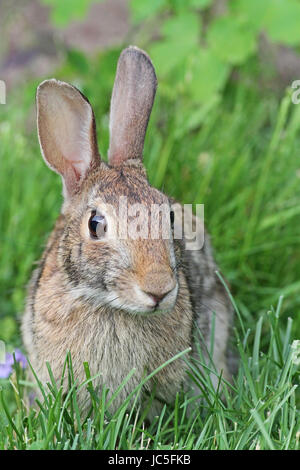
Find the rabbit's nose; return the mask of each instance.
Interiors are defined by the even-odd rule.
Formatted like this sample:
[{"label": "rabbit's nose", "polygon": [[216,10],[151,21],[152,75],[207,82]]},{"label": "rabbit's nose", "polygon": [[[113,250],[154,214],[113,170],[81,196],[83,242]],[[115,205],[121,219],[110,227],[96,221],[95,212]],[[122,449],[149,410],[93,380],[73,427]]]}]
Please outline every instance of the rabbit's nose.
[{"label": "rabbit's nose", "polygon": [[149,296],[150,296],[157,306],[159,304],[162,299],[163,301],[163,299],[167,294],[173,290],[173,289],[168,290],[168,291],[161,294],[161,293],[159,294],[151,292],[144,292]]},{"label": "rabbit's nose", "polygon": [[159,272],[155,271],[151,271],[146,274],[142,287],[143,291],[149,296],[150,296],[157,306],[176,286],[176,280],[172,272],[166,271],[161,271]]}]

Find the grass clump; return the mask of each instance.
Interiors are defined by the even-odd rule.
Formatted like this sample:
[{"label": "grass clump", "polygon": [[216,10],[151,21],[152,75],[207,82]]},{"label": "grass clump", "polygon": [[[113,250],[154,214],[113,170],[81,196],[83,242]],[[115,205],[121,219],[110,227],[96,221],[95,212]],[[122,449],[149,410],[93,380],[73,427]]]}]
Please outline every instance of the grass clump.
[{"label": "grass clump", "polygon": [[[188,373],[198,391],[198,396],[190,397],[188,393],[178,393],[173,406],[163,405],[161,413],[150,422],[146,420],[147,408],[151,403],[152,395],[143,411],[136,404],[143,385],[156,371],[145,378],[112,415],[110,406],[135,370],[129,374],[119,388],[111,393],[104,387],[100,394],[94,390],[88,364],[84,364],[86,375],[85,383],[77,384],[73,374],[71,357],[67,355],[64,372],[68,377],[68,391],[63,393],[62,385],[55,382],[49,365],[49,381],[45,387],[36,379],[42,399],[37,399],[35,407],[28,405],[28,389],[34,385],[26,382],[21,368],[15,363],[15,372],[9,381],[3,381],[0,396],[0,449],[92,449],[123,450],[154,449],[158,450],[171,449],[194,450],[198,449],[225,450],[262,449],[282,450],[299,449],[299,396],[296,389],[299,382],[300,342],[291,339],[292,320],[288,319],[285,328],[280,327],[281,298],[276,309],[272,309],[258,319],[253,330],[247,329],[244,336],[236,335],[236,343],[240,358],[238,371],[231,385],[219,376],[219,385],[215,391],[211,378],[215,373],[213,364],[205,364],[203,357],[198,361],[189,359],[185,351],[176,356],[185,355]],[[91,399],[91,408],[87,416],[82,416],[77,401],[77,390],[82,387],[87,388]],[[263,330],[270,344],[266,350],[261,348]]]}]

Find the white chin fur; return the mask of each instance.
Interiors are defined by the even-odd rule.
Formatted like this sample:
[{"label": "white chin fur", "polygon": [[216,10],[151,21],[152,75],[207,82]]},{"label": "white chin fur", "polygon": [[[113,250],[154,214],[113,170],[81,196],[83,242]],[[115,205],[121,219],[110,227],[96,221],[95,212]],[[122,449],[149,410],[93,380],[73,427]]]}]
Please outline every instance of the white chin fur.
[{"label": "white chin fur", "polygon": [[78,299],[83,298],[91,302],[98,308],[104,306],[126,311],[133,314],[148,315],[162,314],[171,311],[174,307],[177,295],[178,289],[177,285],[161,302],[155,310],[155,302],[136,285],[132,289],[132,298],[137,300],[134,302],[130,301],[124,296],[113,291],[109,293],[103,292],[99,290],[87,287],[81,287],[73,288],[71,292],[74,299]]},{"label": "white chin fur", "polygon": [[135,314],[145,315],[154,314],[159,314],[166,313],[170,311],[174,308],[178,290],[178,285],[162,300],[157,308],[155,308],[155,301],[148,296],[145,292],[143,292],[137,284],[132,286],[132,297],[135,299],[134,303],[124,298],[120,298],[121,302],[119,304],[119,299],[118,299],[110,304],[114,306]]}]

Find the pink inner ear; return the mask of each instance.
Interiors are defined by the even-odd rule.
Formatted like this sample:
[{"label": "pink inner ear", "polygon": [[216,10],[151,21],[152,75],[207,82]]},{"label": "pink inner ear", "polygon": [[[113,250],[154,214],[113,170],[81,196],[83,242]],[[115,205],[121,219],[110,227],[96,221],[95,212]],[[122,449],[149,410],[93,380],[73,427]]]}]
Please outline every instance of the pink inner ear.
[{"label": "pink inner ear", "polygon": [[38,128],[41,147],[44,158],[50,167],[62,175],[65,183],[66,192],[73,192],[76,187],[79,180],[83,178],[87,171],[91,166],[93,161],[99,158],[96,141],[94,118],[91,107],[87,100],[81,95],[77,89],[65,83],[54,80],[49,80],[41,84],[38,90],[37,96],[38,112]]},{"label": "pink inner ear", "polygon": [[81,178],[81,174],[77,172],[74,166],[70,164],[66,164],[66,168],[65,166],[63,181],[64,179],[64,185],[67,191],[67,193],[72,193],[76,191],[77,184],[80,180]]},{"label": "pink inner ear", "polygon": [[77,181],[79,181],[81,177],[82,173],[82,171],[78,171],[77,169],[78,167],[78,163],[80,164],[81,161],[77,162],[75,161],[77,160],[72,160],[68,161],[69,165],[68,165],[71,170],[72,170]]},{"label": "pink inner ear", "polygon": [[60,107],[58,102],[58,108],[57,121],[54,130],[56,144],[61,154],[68,165],[72,166],[78,180],[83,175],[84,175],[91,163],[93,157],[92,152],[90,129],[92,119],[93,119],[91,110],[88,104],[85,101],[83,106],[78,106],[78,103],[73,100],[68,99],[64,104],[64,106]]}]

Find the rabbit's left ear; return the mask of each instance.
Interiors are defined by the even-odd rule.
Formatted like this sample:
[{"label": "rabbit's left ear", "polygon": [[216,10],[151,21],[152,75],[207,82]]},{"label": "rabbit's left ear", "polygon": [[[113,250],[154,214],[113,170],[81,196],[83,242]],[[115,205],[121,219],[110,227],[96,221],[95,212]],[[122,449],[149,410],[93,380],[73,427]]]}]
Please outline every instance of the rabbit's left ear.
[{"label": "rabbit's left ear", "polygon": [[48,166],[63,177],[65,197],[71,195],[78,189],[80,183],[90,168],[100,163],[96,135],[96,129],[93,111],[87,99],[73,86],[55,79],[43,81],[39,86],[37,92],[37,119],[38,133],[42,154]]},{"label": "rabbit's left ear", "polygon": [[110,165],[118,166],[123,164],[130,159],[142,159],[145,135],[152,108],[157,86],[157,79],[153,65],[148,55],[143,51],[136,47],[130,46],[122,52],[118,62],[117,71],[112,96],[110,114],[110,145],[108,155]]}]

